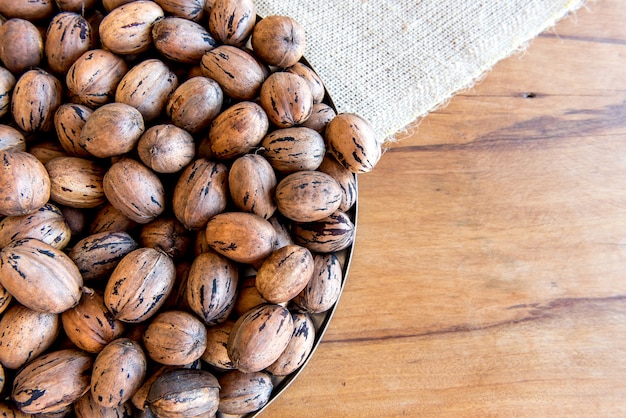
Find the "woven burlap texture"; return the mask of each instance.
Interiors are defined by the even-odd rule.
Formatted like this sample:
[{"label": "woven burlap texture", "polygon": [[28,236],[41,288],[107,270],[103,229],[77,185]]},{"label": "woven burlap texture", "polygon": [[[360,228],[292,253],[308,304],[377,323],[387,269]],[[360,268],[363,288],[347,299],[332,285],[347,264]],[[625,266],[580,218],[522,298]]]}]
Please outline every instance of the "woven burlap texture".
[{"label": "woven burlap texture", "polygon": [[557,21],[583,4],[583,0],[346,0],[337,2],[322,0],[294,1],[256,0],[258,15],[288,15],[299,21],[306,29],[307,43],[305,56],[322,79],[339,112],[354,112],[364,117],[372,123],[381,140],[393,140],[397,133],[446,102],[455,93],[470,87],[499,61],[517,51]]}]

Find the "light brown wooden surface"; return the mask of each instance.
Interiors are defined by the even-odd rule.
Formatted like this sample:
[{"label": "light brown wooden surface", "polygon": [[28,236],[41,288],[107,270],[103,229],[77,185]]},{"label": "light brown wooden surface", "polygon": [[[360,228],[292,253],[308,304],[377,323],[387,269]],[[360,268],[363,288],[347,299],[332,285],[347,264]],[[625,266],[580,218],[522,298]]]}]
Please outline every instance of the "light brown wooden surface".
[{"label": "light brown wooden surface", "polygon": [[355,253],[343,296],[326,336],[301,376],[269,407],[262,417],[366,417],[429,416],[473,417],[550,416],[611,417],[626,416],[626,23],[626,8],[621,0],[596,1],[533,41],[526,52],[500,62],[475,88],[457,95],[447,106],[423,119],[414,132],[389,148],[375,171],[359,178],[359,219]]}]

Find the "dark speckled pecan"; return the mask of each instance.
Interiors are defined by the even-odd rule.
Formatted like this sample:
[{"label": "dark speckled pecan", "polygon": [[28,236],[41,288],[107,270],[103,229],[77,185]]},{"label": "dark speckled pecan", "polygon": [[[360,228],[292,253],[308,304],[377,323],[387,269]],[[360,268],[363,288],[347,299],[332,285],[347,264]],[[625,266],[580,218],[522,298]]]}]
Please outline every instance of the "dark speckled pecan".
[{"label": "dark speckled pecan", "polygon": [[308,248],[313,252],[324,253],[329,253],[339,251],[348,247],[353,242],[355,233],[355,227],[347,214],[341,211],[337,211],[329,216],[320,220],[311,222],[297,223],[293,224],[293,231],[295,242]]},{"label": "dark speckled pecan", "polygon": [[316,254],[314,257],[314,272],[312,277],[305,288],[293,300],[294,304],[299,310],[310,313],[320,313],[328,311],[337,301],[341,293],[342,277],[342,267],[336,255],[331,254]]},{"label": "dark speckled pecan", "polygon": [[311,90],[314,104],[319,104],[323,101],[325,94],[325,87],[320,77],[312,68],[305,64],[300,62],[298,62],[293,65],[287,68],[286,71],[297,75],[307,81]]},{"label": "dark speckled pecan", "polygon": [[95,359],[91,379],[91,391],[94,401],[102,407],[117,408],[128,401],[143,382],[147,369],[147,360],[142,348],[138,343],[127,338],[118,338],[105,346]]},{"label": "dark speckled pecan", "polygon": [[108,13],[101,22],[99,28],[100,40],[104,47],[116,54],[135,54],[147,51],[152,45],[152,37],[151,32],[153,24],[164,17],[164,11],[156,2],[150,1],[133,1],[115,8]]},{"label": "dark speckled pecan", "polygon": [[228,168],[223,164],[214,162],[200,157],[183,170],[174,189],[173,200],[173,208],[176,218],[189,230],[203,228],[211,217],[222,212],[226,208],[228,196]]},{"label": "dark speckled pecan", "polygon": [[312,351],[315,339],[315,326],[309,314],[305,313],[292,313],[292,317],[294,325],[294,330],[289,343],[279,358],[271,365],[266,370],[276,376],[286,376],[296,371],[305,362]]},{"label": "dark speckled pecan", "polygon": [[316,170],[322,162],[326,151],[323,137],[317,132],[309,128],[303,127],[292,127],[290,128],[276,129],[266,136],[261,143],[262,154],[266,157],[274,169],[281,173],[289,173],[304,170]]},{"label": "dark speckled pecan", "polygon": [[223,322],[227,319],[233,309],[237,293],[238,275],[238,266],[227,258],[211,251],[203,253],[195,258],[190,269],[186,286],[186,299],[190,309],[194,312],[208,325],[212,325]]},{"label": "dark speckled pecan", "polygon": [[63,249],[69,242],[71,238],[71,231],[61,211],[54,205],[48,203],[31,214],[19,216],[10,216],[6,217],[0,221],[0,248],[5,246],[14,240],[24,238],[34,238],[44,242],[58,249]]},{"label": "dark speckled pecan", "polygon": [[210,126],[209,137],[209,141],[213,155],[217,158],[222,159],[230,159],[249,152],[260,143],[267,132],[269,127],[269,120],[263,108],[254,102],[244,101],[229,107],[214,119]]},{"label": "dark speckled pecan", "polygon": [[137,223],[144,224],[156,219],[165,209],[165,192],[161,181],[154,172],[139,162],[125,157],[111,165],[104,177],[103,184],[105,195],[110,202],[126,216]]},{"label": "dark speckled pecan", "polygon": [[54,120],[55,129],[58,138],[61,145],[68,155],[78,157],[88,157],[92,155],[80,146],[80,133],[88,118],[94,111],[85,105],[65,103],[60,106],[55,113]]},{"label": "dark speckled pecan", "polygon": [[143,343],[150,358],[160,364],[172,366],[182,366],[192,363],[200,358],[206,347],[206,327],[198,317],[189,312],[177,310],[170,310],[158,314],[150,323],[146,329],[143,338]]},{"label": "dark speckled pecan", "polygon": [[210,124],[220,113],[224,98],[223,91],[216,81],[206,77],[200,76],[196,76],[191,78],[179,85],[168,101],[166,108],[167,115],[175,125],[193,134],[205,130]]},{"label": "dark speckled pecan", "polygon": [[66,83],[73,102],[92,107],[97,107],[109,102],[113,101],[117,85],[128,70],[126,62],[120,57],[109,51],[101,49],[95,49],[86,52],[77,59],[71,66],[66,76]]},{"label": "dark speckled pecan", "polygon": [[71,12],[63,12],[54,16],[49,25],[46,33],[44,49],[48,65],[53,72],[59,74],[65,74],[73,62],[92,47],[92,28],[86,19],[79,14]]},{"label": "dark speckled pecan", "polygon": [[62,86],[60,82],[57,78],[43,70],[39,69],[35,69],[25,72],[17,81],[13,93],[11,103],[11,110],[13,118],[18,127],[26,132],[50,131],[54,129],[54,114],[59,106],[62,104]]},{"label": "dark speckled pecan", "polygon": [[230,194],[234,204],[242,211],[254,213],[268,220],[274,213],[276,209],[276,205],[274,201],[274,194],[277,183],[276,175],[273,169],[269,163],[263,156],[256,154],[246,154],[233,162],[229,174],[229,184]]},{"label": "dark speckled pecan", "polygon": [[275,251],[268,257],[265,260],[258,270],[255,284],[261,296],[270,303],[286,303],[302,291],[312,277],[314,270],[314,262],[312,254],[307,248],[297,245],[288,245]]},{"label": "dark speckled pecan", "polygon": [[50,178],[44,166],[33,154],[23,151],[0,151],[0,160],[2,164],[0,174],[0,190],[2,190],[2,197],[0,201],[0,214],[7,216],[17,216],[30,214],[44,206],[48,202],[50,195]]},{"label": "dark speckled pecan", "polygon": [[73,408],[76,418],[103,418],[107,417],[124,418],[129,418],[133,417],[133,410],[130,402],[125,403],[117,407],[104,407],[95,402],[91,392],[89,391],[73,404]]},{"label": "dark speckled pecan", "polygon": [[287,346],[293,332],[293,322],[291,314],[288,309],[280,305],[272,304],[265,304],[252,309],[240,317],[236,322],[230,334],[227,346],[229,356],[239,371],[248,372],[261,371],[275,362]]},{"label": "dark speckled pecan", "polygon": [[219,381],[221,388],[220,395],[219,412],[226,414],[244,414],[256,411],[263,407],[269,400],[273,387],[271,377],[268,373],[260,372],[244,373],[238,370],[234,370],[224,374],[219,377]]},{"label": "dark speckled pecan", "polygon": [[325,133],[325,129],[328,123],[336,116],[336,112],[328,105],[324,103],[317,103],[313,105],[311,116],[301,125],[312,129],[323,135]]},{"label": "dark speckled pecan", "polygon": [[60,313],[77,305],[80,299],[83,280],[78,269],[71,259],[63,252],[37,239],[27,238],[13,241],[0,251],[0,284],[21,304],[39,312],[54,313]]},{"label": "dark speckled pecan", "polygon": [[38,356],[46,350],[53,344],[59,333],[60,327],[59,315],[55,314],[37,312],[22,305],[16,303],[9,308],[0,319],[0,355],[0,363],[5,367],[12,369],[18,369]]},{"label": "dark speckled pecan", "polygon": [[306,170],[298,171],[287,176],[277,184],[275,197],[279,212],[286,217],[294,221],[301,222],[315,221],[330,215],[339,208],[342,198],[341,187],[330,175],[317,171]]},{"label": "dark speckled pecan", "polygon": [[104,278],[108,276],[114,269],[122,258],[129,253],[137,248],[137,243],[127,232],[121,231],[106,231],[87,236],[78,241],[72,248],[69,253],[70,256],[79,269],[84,280],[90,280]]},{"label": "dark speckled pecan", "polygon": [[27,414],[33,414],[55,412],[69,406],[89,390],[91,371],[93,360],[89,354],[77,349],[63,349],[45,354],[35,359],[18,372],[14,380],[12,398],[20,410]]},{"label": "dark speckled pecan", "polygon": [[171,60],[191,64],[198,64],[204,53],[216,47],[217,43],[203,26],[190,20],[179,17],[168,17],[155,23],[152,29],[152,33],[153,41],[157,50],[165,57]]},{"label": "dark speckled pecan", "polygon": [[95,208],[106,202],[106,200],[103,189],[103,177],[105,173],[105,169],[98,163],[84,158],[77,157],[61,156],[52,159],[45,164],[47,170],[51,181],[51,199],[56,202],[62,205],[75,208]]},{"label": "dark speckled pecan", "polygon": [[156,118],[162,114],[170,97],[178,86],[178,81],[177,77],[169,68],[165,63],[158,59],[147,59],[138,64],[125,74],[117,87],[115,98],[117,102],[127,104],[137,109],[146,121],[150,121]]},{"label": "dark speckled pecan", "polygon": [[331,156],[327,154],[318,168],[318,170],[327,174],[334,178],[341,187],[342,195],[342,201],[339,210],[346,212],[355,205],[357,198],[357,185],[356,176],[349,170],[344,167]]},{"label": "dark speckled pecan", "polygon": [[349,113],[342,113],[333,118],[327,125],[325,129],[325,136],[329,151],[344,167],[355,173],[363,173],[371,171],[378,162],[382,154],[382,147],[370,123],[358,115]]},{"label": "dark speckled pecan", "polygon": [[217,215],[210,219],[206,228],[206,236],[208,245],[215,251],[237,262],[246,263],[252,263],[268,256],[273,250],[276,234],[273,226],[265,219],[255,214],[242,212],[225,212]]},{"label": "dark speckled pecan", "polygon": [[199,22],[204,16],[204,12],[205,0],[153,0],[162,7],[163,10],[169,14],[183,18],[192,21]]},{"label": "dark speckled pecan", "polygon": [[106,307],[102,295],[94,290],[85,288],[80,303],[75,307],[66,311],[61,314],[61,320],[65,333],[70,340],[79,348],[90,353],[99,353],[109,343],[119,337],[125,331],[125,325],[120,321],[114,319]]},{"label": "dark speckled pecan", "polygon": [[230,333],[234,325],[234,320],[228,320],[221,323],[207,328],[207,346],[202,356],[202,360],[218,370],[232,370],[236,368],[228,356],[227,349],[227,344]]},{"label": "dark speckled pecan", "polygon": [[127,254],[118,264],[108,280],[104,293],[105,304],[115,318],[125,322],[141,322],[153,316],[164,303],[171,291],[175,280],[175,265],[171,258],[161,251],[153,248],[139,248]]},{"label": "dark speckled pecan", "polygon": [[262,64],[250,53],[242,49],[228,45],[221,45],[216,48],[204,54],[201,60],[201,70],[204,75],[217,81],[222,88],[225,94],[236,100],[251,100],[257,97],[262,85],[268,74],[268,69]]},{"label": "dark speckled pecan", "polygon": [[201,416],[214,416],[217,411],[219,400],[219,384],[216,378],[209,371],[189,369],[175,369],[166,371],[157,378],[150,389],[147,398],[147,403],[152,411],[158,416],[164,418],[195,418]]},{"label": "dark speckled pecan", "polygon": [[258,22],[254,29],[251,39],[252,46],[258,56],[267,64],[283,68],[289,67],[297,63],[304,53],[306,46],[306,39],[304,27],[297,21],[289,16],[272,15],[264,18]]},{"label": "dark speckled pecan", "polygon": [[144,120],[141,113],[131,105],[122,103],[108,103],[95,110],[87,119],[80,132],[78,145],[94,157],[105,158],[122,155],[133,150],[137,142],[145,129]]},{"label": "dark speckled pecan", "polygon": [[209,16],[209,30],[214,37],[221,42],[228,45],[243,46],[252,32],[256,21],[256,8],[254,0],[214,0]]},{"label": "dark speckled pecan", "polygon": [[283,128],[287,128],[304,123],[312,115],[313,101],[313,97],[308,82],[297,75],[287,72],[275,72],[266,79],[261,88],[260,95],[260,104],[266,112],[271,122],[277,126]]}]

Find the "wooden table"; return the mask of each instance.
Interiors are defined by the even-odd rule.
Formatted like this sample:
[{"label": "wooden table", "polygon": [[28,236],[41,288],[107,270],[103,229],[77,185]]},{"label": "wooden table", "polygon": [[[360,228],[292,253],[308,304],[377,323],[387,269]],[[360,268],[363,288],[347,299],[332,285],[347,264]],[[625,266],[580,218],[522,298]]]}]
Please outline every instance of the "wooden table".
[{"label": "wooden table", "polygon": [[343,296],[323,342],[300,376],[262,417],[393,417],[397,416],[506,417],[614,417],[626,415],[626,8],[621,0],[596,1],[532,41],[527,51],[500,62],[475,88],[458,94],[447,106],[423,119],[413,132],[391,146],[374,171],[359,178],[359,219],[355,253]]}]

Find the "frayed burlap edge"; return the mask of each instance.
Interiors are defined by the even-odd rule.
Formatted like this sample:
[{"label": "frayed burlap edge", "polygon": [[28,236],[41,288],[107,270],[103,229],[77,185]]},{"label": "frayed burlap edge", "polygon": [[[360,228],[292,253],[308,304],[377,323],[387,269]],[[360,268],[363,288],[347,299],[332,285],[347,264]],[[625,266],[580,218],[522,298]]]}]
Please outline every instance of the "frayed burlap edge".
[{"label": "frayed burlap edge", "polygon": [[501,61],[512,56],[524,54],[537,36],[546,31],[553,29],[560,21],[568,18],[587,5],[590,1],[582,0],[577,1],[571,1],[563,11],[550,19],[535,34],[520,42],[518,46],[511,50],[502,52],[502,56],[496,59],[491,64],[486,64],[477,70],[477,74],[474,78],[470,78],[465,84],[460,86],[457,90],[451,92],[447,97],[443,97],[441,101],[433,106],[422,111],[409,116],[405,125],[400,124],[397,129],[393,127],[391,131],[384,135],[383,140],[386,144],[394,143],[403,138],[408,138],[416,133],[422,120],[429,114],[446,107],[452,98],[456,95],[470,90],[482,81],[497,64]]},{"label": "frayed burlap edge", "polygon": [[257,0],[258,13],[262,16],[281,14],[291,16],[303,23],[307,34],[307,48],[305,56],[323,80],[339,112],[350,112],[359,114],[372,122],[378,137],[386,142],[393,142],[413,131],[426,115],[444,106],[453,96],[474,86],[501,60],[526,49],[532,39],[584,5],[585,0],[525,0],[501,2],[494,0],[479,3],[444,0],[433,3],[396,0],[385,2],[362,0],[349,0],[337,3],[320,0],[309,0],[305,2],[280,2],[276,0]]}]

